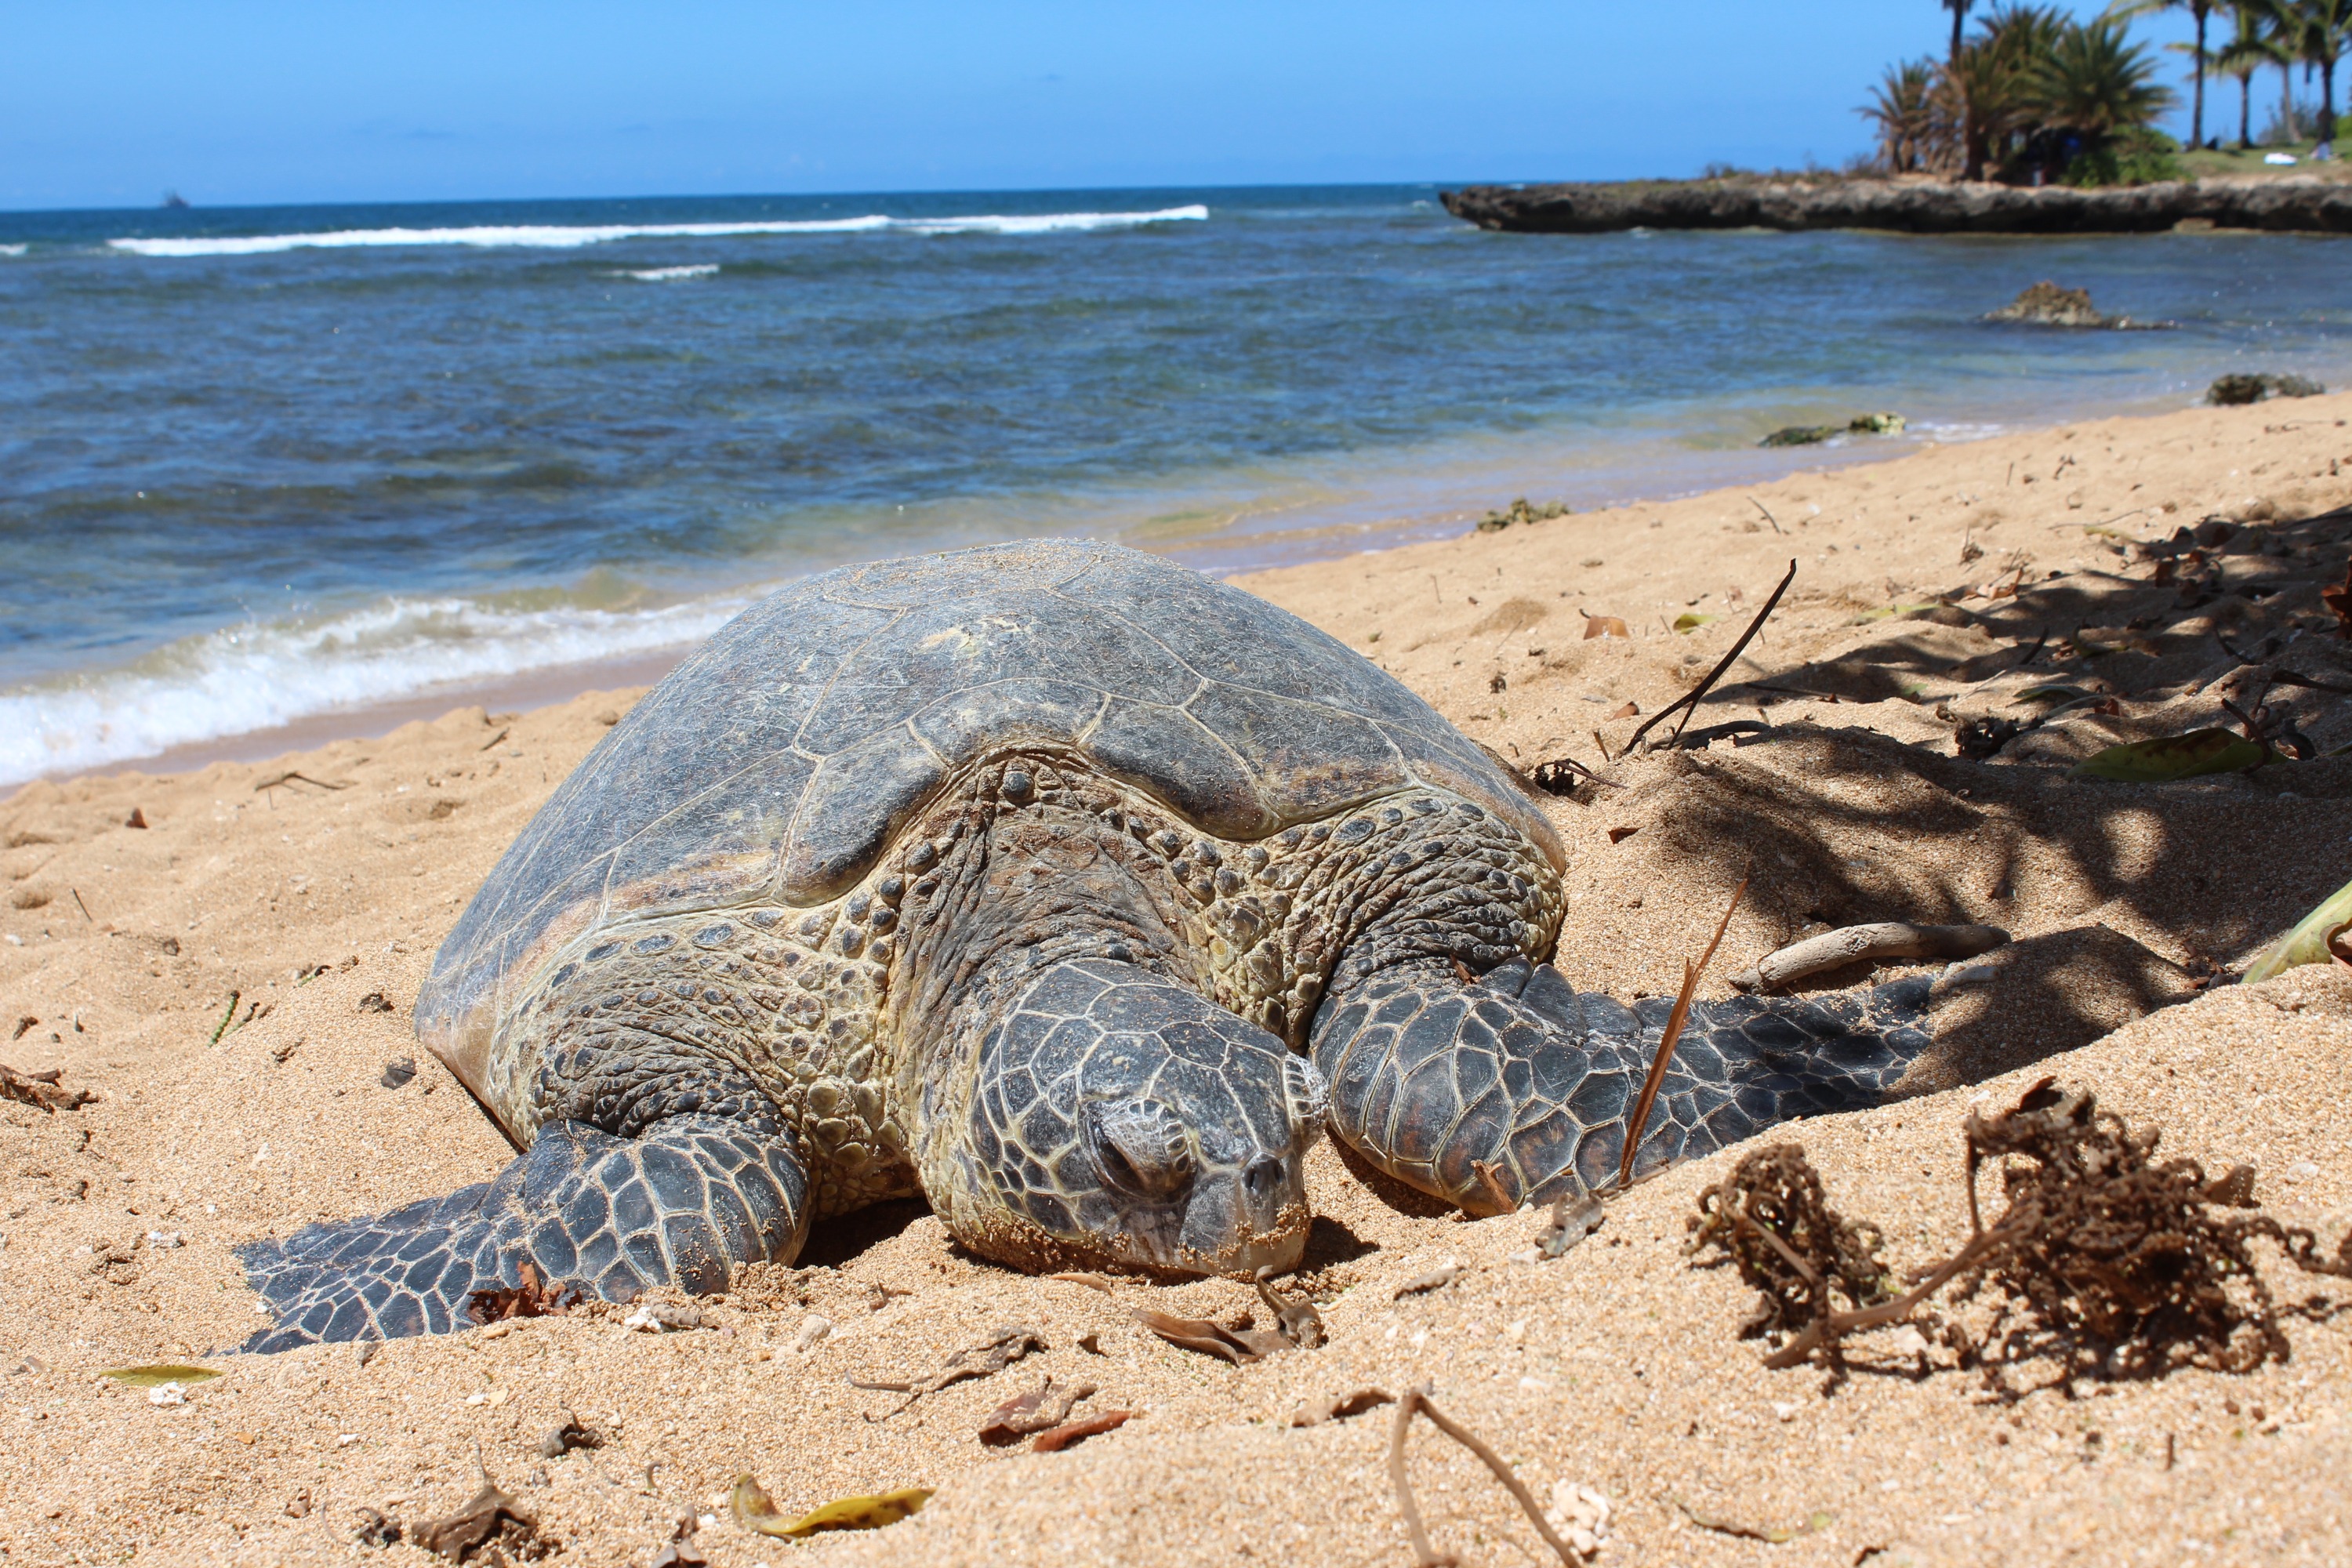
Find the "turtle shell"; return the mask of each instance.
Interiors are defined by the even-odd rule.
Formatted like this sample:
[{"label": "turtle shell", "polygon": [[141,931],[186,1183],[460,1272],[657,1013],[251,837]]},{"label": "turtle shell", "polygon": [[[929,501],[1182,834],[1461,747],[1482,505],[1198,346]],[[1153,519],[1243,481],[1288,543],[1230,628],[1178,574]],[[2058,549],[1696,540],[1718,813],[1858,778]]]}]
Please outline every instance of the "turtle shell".
[{"label": "turtle shell", "polygon": [[419,1037],[477,1087],[505,987],[557,945],[616,919],[769,902],[812,907],[835,899],[863,879],[909,820],[970,762],[1013,746],[1071,750],[1221,839],[1252,840],[1421,783],[1448,789],[1514,822],[1559,866],[1562,852],[1549,824],[1486,752],[1384,671],[1288,612],[1164,559],[1103,543],[1044,539],[845,568],[798,582],[737,616],[647,694],[566,779],[497,865],[442,948],[415,1009]]}]

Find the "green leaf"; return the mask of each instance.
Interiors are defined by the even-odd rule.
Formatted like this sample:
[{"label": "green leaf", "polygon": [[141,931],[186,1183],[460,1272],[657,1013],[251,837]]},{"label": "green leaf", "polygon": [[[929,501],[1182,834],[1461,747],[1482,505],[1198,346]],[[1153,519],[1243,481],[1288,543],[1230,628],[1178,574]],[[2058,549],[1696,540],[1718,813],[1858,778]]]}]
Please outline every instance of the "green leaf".
[{"label": "green leaf", "polygon": [[2345,944],[2340,941],[2352,927],[2352,883],[2348,883],[2318,906],[2282,939],[2255,958],[2242,975],[2242,983],[2252,984],[2275,977],[2287,969],[2305,964],[2325,964],[2338,961]]},{"label": "green leaf", "polygon": [[1686,612],[1676,617],[1673,624],[1673,629],[1679,634],[1685,634],[1720,619],[1718,616],[1696,612]]},{"label": "green leaf", "polygon": [[2125,782],[2160,782],[2247,770],[2260,764],[2270,756],[2267,748],[2216,727],[2181,735],[2112,746],[2071,769],[2070,776],[2105,778]]},{"label": "green leaf", "polygon": [[920,1510],[933,1493],[928,1489],[906,1489],[883,1494],[854,1496],[825,1503],[797,1520],[789,1521],[775,1511],[772,1501],[751,1475],[740,1475],[730,1498],[730,1511],[738,1523],[757,1533],[782,1538],[799,1538],[826,1531],[877,1529],[898,1521]]},{"label": "green leaf", "polygon": [[169,1383],[192,1384],[216,1378],[222,1374],[216,1370],[196,1365],[162,1364],[109,1369],[99,1374],[132,1387],[158,1387]]}]

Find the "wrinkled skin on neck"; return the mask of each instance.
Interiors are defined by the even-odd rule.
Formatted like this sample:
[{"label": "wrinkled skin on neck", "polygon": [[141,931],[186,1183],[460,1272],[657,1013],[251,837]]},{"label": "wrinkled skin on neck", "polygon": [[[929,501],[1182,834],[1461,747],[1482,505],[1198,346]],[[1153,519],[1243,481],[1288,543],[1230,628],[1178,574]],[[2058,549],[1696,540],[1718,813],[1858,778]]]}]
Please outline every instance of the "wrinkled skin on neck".
[{"label": "wrinkled skin on neck", "polygon": [[1242,1276],[1296,1264],[1309,1226],[1300,1162],[1322,1123],[1320,1079],[1276,1037],[1206,1000],[1210,984],[1165,865],[1101,781],[1018,758],[982,773],[967,793],[924,825],[938,849],[908,890],[901,930],[903,988],[892,1005],[896,1100],[929,1201],[961,1241],[982,1254],[1025,1269],[1105,1266]]}]

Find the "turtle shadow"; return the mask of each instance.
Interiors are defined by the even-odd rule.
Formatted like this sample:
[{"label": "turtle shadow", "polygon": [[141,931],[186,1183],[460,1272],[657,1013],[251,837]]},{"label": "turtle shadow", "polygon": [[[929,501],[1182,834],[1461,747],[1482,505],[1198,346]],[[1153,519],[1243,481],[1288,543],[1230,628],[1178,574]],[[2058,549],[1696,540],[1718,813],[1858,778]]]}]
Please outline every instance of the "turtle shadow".
[{"label": "turtle shadow", "polygon": [[1306,1274],[1358,1260],[1381,1251],[1379,1244],[1358,1236],[1345,1222],[1326,1215],[1317,1215],[1312,1221],[1305,1250],[1294,1271]]},{"label": "turtle shadow", "polygon": [[841,1215],[811,1228],[795,1267],[839,1268],[875,1247],[898,1237],[918,1221],[932,1214],[929,1205],[919,1196],[886,1200]]},{"label": "turtle shadow", "polygon": [[[1442,1218],[1456,1215],[1461,1211],[1448,1201],[1419,1190],[1375,1168],[1358,1152],[1338,1138],[1330,1140],[1332,1148],[1349,1174],[1390,1210],[1405,1216],[1423,1219]],[[1310,1237],[1310,1251],[1315,1240]]]}]

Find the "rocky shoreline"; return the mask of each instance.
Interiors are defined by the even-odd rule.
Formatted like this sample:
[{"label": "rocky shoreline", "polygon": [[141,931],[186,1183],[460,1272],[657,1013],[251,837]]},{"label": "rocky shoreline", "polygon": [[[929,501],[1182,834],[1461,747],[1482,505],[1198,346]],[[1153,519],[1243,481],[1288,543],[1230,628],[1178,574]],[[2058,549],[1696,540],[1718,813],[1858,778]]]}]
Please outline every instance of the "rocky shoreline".
[{"label": "rocky shoreline", "polygon": [[1473,186],[1441,194],[1451,214],[1486,229],[1553,233],[1608,233],[1635,229],[1777,229],[1866,228],[1920,234],[1980,233],[2038,234],[2140,233],[2210,228],[2352,234],[2352,184],[2310,178],[2195,181],[2095,189],[1945,183],[1924,179],[1758,179],[1754,178]]}]

